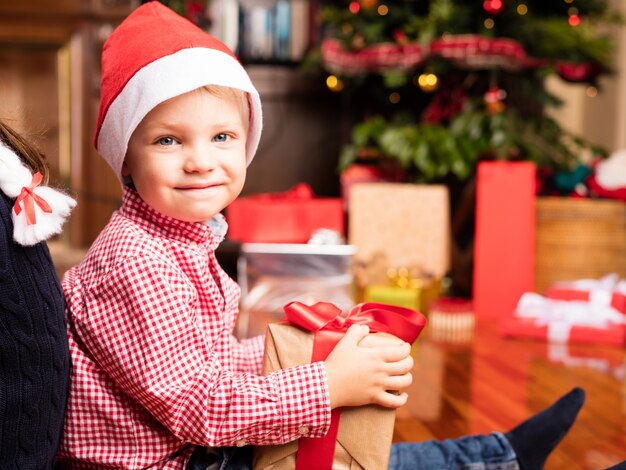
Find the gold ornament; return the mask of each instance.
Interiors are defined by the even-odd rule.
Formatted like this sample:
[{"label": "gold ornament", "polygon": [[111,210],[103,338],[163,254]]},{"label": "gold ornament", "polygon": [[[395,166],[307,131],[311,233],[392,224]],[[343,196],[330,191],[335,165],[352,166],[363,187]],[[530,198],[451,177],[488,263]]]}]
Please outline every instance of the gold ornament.
[{"label": "gold ornament", "polygon": [[365,41],[364,37],[360,34],[359,35],[358,33],[353,36],[352,41],[352,47],[355,49],[362,49],[365,45]]},{"label": "gold ornament", "polygon": [[421,90],[427,93],[431,92],[437,89],[438,85],[438,78],[435,74],[431,73],[421,73],[417,78],[417,83]]}]

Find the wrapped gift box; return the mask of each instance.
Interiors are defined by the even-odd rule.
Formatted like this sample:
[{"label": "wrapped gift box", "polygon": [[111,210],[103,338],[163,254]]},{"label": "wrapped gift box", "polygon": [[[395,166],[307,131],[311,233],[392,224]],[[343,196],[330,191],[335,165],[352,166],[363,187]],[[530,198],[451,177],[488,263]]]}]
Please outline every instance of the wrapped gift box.
[{"label": "wrapped gift box", "polygon": [[589,302],[593,304],[612,307],[616,310],[626,314],[626,280],[620,280],[619,274],[613,273],[597,279],[581,279],[573,281],[556,282],[549,286],[545,295],[548,298],[566,300],[576,300]]},{"label": "wrapped gift box", "polygon": [[[395,418],[395,410],[372,405],[369,406],[342,408],[335,453],[333,469],[376,469],[387,468],[389,453],[391,448]],[[309,363],[313,346],[313,334],[287,323],[274,323],[267,326],[265,358],[263,373]],[[259,446],[255,448],[253,469],[291,470],[295,469],[295,460],[298,447],[298,440],[283,445],[273,446]]]},{"label": "wrapped gift box", "polygon": [[226,218],[229,226],[228,238],[234,241],[249,243],[307,243],[313,234],[320,229],[328,229],[344,237],[345,233],[343,204],[341,198],[327,198],[315,197],[308,185],[300,184],[285,193],[279,193],[259,194],[240,198],[232,202],[226,209]]},{"label": "wrapped gift box", "polygon": [[240,313],[238,317],[237,332],[238,337],[251,337],[265,333],[268,323],[279,321],[284,317],[283,306],[292,300],[310,304],[320,301],[330,302],[344,310],[348,310],[354,305],[353,292],[352,260],[355,250],[352,245],[295,244],[276,243],[272,244],[242,243],[237,266],[237,279],[241,289]]},{"label": "wrapped gift box", "polygon": [[365,288],[364,295],[364,301],[371,302],[376,302],[416,309],[421,309],[421,287],[405,287],[405,288],[387,285],[373,285]]},{"label": "wrapped gift box", "polygon": [[417,310],[425,314],[428,314],[431,304],[439,298],[441,291],[441,279],[425,277],[391,276],[388,275],[388,282],[385,284],[373,284],[365,286],[363,290],[363,300],[366,302],[375,302],[403,307]]},{"label": "wrapped gift box", "polygon": [[605,304],[593,304],[588,301],[551,299],[532,292],[527,292],[522,295],[511,317],[505,317],[500,324],[502,335],[507,336],[546,340],[555,343],[593,343],[623,346],[626,342],[626,317],[609,305]]},{"label": "wrapped gift box", "polygon": [[565,340],[571,343],[590,344],[602,344],[620,346],[626,345],[626,325],[622,324],[612,324],[604,328],[600,328],[588,326],[582,326],[572,325],[565,337],[560,330],[556,336],[551,330],[555,327],[548,325],[544,325],[538,326],[535,319],[519,317],[510,317],[502,319],[500,324],[501,332],[505,337],[511,337],[550,341],[552,337],[557,336],[560,343]]},{"label": "wrapped gift box", "polygon": [[[330,303],[318,303],[310,307],[294,301],[285,307],[288,319],[295,322],[299,321],[295,316],[302,312],[302,319],[306,325],[319,321],[318,327],[323,330],[330,328],[333,340],[319,344],[313,333],[286,321],[268,325],[265,350],[263,373],[311,363],[314,343],[319,357],[326,357],[347,326],[344,322],[351,318],[358,323],[367,323],[372,331],[384,330],[384,317],[392,316],[390,331],[396,328],[404,341],[413,342],[424,327],[426,319],[416,311],[373,303],[356,305],[346,316]],[[374,405],[333,409],[333,416],[340,410],[340,415],[332,464],[333,470],[374,470],[387,468],[395,421],[395,410]],[[283,445],[257,446],[254,450],[253,470],[293,470],[296,466],[296,456],[300,441],[293,441]],[[360,346],[371,347],[399,339],[382,332],[370,334],[361,341]],[[327,444],[320,439],[310,439],[314,446],[320,444],[322,449],[327,449]],[[316,461],[318,465],[321,457]]]},{"label": "wrapped gift box", "polygon": [[611,306],[622,313],[626,313],[626,295],[620,292],[600,291],[588,291],[565,287],[562,287],[558,285],[553,285],[547,289],[545,296],[552,299],[571,300],[576,300],[592,302],[601,302]]}]

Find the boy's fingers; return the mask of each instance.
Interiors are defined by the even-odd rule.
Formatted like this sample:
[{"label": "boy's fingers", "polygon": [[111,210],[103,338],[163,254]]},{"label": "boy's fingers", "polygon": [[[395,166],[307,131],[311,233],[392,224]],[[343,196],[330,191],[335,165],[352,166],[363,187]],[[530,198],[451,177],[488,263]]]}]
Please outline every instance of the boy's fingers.
[{"label": "boy's fingers", "polygon": [[366,325],[356,324],[352,324],[348,329],[344,337],[351,343],[356,343],[360,342],[363,338],[369,334],[369,327]]},{"label": "boy's fingers", "polygon": [[388,390],[397,391],[405,389],[411,385],[412,381],[412,373],[405,373],[407,374],[390,377],[385,381],[385,388]]},{"label": "boy's fingers", "polygon": [[398,408],[406,404],[408,397],[409,396],[405,393],[396,394],[391,392],[382,392],[377,398],[376,402],[380,405],[385,407],[392,408]]},{"label": "boy's fingers", "polygon": [[404,343],[399,345],[386,348],[382,348],[378,349],[381,355],[380,357],[386,362],[395,362],[400,361],[410,355],[411,348],[408,343]]},{"label": "boy's fingers", "polygon": [[385,372],[391,375],[402,375],[407,373],[412,370],[414,365],[414,361],[412,356],[408,355],[400,360],[393,362],[387,362],[385,366]]}]

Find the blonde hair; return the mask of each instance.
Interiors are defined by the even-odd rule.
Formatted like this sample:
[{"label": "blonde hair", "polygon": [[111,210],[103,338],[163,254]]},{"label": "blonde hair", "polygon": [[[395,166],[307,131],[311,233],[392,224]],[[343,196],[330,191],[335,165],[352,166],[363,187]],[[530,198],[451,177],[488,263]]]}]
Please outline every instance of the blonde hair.
[{"label": "blonde hair", "polygon": [[247,132],[250,124],[250,106],[248,94],[242,90],[234,88],[216,85],[207,85],[201,88],[212,95],[222,99],[229,99],[235,102],[238,106],[244,121]]},{"label": "blonde hair", "polygon": [[49,172],[44,155],[16,131],[10,127],[5,122],[0,121],[0,140],[17,154],[20,159],[33,173],[40,172],[43,176],[43,183],[47,184],[49,177]]}]

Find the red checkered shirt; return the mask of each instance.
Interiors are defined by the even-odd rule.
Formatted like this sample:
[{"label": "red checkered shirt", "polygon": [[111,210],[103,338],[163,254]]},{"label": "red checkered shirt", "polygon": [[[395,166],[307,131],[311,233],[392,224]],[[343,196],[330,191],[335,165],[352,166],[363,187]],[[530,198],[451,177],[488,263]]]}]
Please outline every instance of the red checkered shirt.
[{"label": "red checkered shirt", "polygon": [[304,433],[311,437],[325,436],[330,422],[330,406],[324,364],[320,362],[275,372],[265,377],[258,375],[263,352],[263,337],[238,341],[232,334],[238,308],[239,288],[218,265],[213,252],[221,240],[208,225],[184,222],[164,216],[145,204],[134,190],[125,189],[122,205],[96,240],[81,264],[69,270],[62,281],[68,304],[68,333],[73,364],[71,387],[64,432],[59,455],[72,468],[105,468],[126,469],[153,468],[180,469],[184,467],[195,445],[212,446],[279,444],[299,438]]}]

